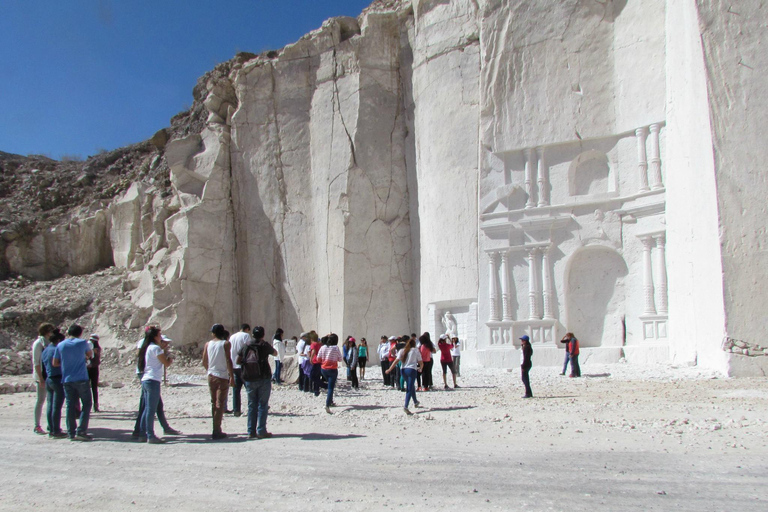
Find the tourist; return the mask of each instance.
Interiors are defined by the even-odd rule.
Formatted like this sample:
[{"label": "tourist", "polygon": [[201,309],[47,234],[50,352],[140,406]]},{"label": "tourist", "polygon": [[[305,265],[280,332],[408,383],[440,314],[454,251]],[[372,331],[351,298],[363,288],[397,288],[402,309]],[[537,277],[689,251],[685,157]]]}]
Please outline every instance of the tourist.
[{"label": "tourist", "polygon": [[342,351],[343,359],[346,369],[346,380],[349,381],[351,380],[350,373],[350,369],[347,363],[349,346],[348,344],[351,336],[347,336],[342,346]]},{"label": "tourist", "polygon": [[154,431],[154,421],[161,398],[161,384],[165,368],[171,365],[172,359],[167,351],[168,342],[164,342],[159,328],[153,327],[146,331],[144,340],[138,356],[138,366],[142,373],[141,385],[144,402],[144,409],[140,423],[140,430],[148,444],[164,444],[166,440],[156,437]]},{"label": "tourist", "polygon": [[[398,338],[394,336],[390,336],[388,339],[388,343],[389,347],[387,358],[388,363],[387,368],[391,367],[392,363],[396,360],[396,346]],[[390,386],[394,389],[397,385],[399,390],[400,385],[399,380],[397,374],[393,375],[390,375]]]},{"label": "tourist", "polygon": [[564,344],[565,352],[565,357],[563,369],[560,375],[564,376],[566,373],[568,365],[570,361],[570,349],[569,344],[573,335],[572,333],[566,333],[564,337],[560,341]]},{"label": "tourist", "polygon": [[446,378],[447,370],[450,369],[452,376],[454,388],[460,387],[456,383],[456,375],[451,354],[452,344],[448,343],[447,335],[441,335],[438,342],[438,349],[440,350],[441,354],[440,360],[442,369],[442,374],[444,385],[444,389],[449,389]]},{"label": "tourist", "polygon": [[386,372],[390,365],[388,358],[389,357],[390,345],[386,336],[381,336],[380,340],[380,344],[377,349],[377,353],[380,363],[382,374],[383,382],[384,386],[389,386],[391,379],[390,375]]},{"label": "tourist", "polygon": [[325,343],[326,338],[324,337],[322,341],[318,340],[318,335],[314,330],[309,333],[309,337],[311,342],[310,349],[310,360],[312,364],[312,369],[310,375],[313,391],[315,396],[319,396],[321,387],[325,387],[321,381],[321,363],[317,357],[320,350]]},{"label": "tourist", "polygon": [[522,381],[525,387],[525,394],[522,398],[532,398],[533,396],[530,385],[529,372],[532,366],[531,358],[532,356],[533,350],[530,343],[530,339],[528,335],[523,335],[520,339],[522,342],[522,355],[523,357],[521,367],[521,373]]},{"label": "tourist", "polygon": [[307,392],[311,391],[311,384],[309,379],[309,375],[311,370],[311,363],[308,364],[309,344],[309,332],[302,332],[296,345],[296,352],[298,360],[299,373],[298,380],[298,387],[300,391]]},{"label": "tourist", "polygon": [[360,344],[358,348],[358,353],[359,375],[360,373],[359,380],[361,381],[364,379],[367,362],[368,354],[368,348],[366,338],[362,337],[360,341]]},{"label": "tourist", "polygon": [[[398,362],[396,365],[395,372],[396,383],[399,391],[406,392],[405,379],[402,372],[402,362]],[[397,357],[397,353],[404,349],[407,343],[411,338],[407,335],[403,335],[399,338],[398,338],[395,344],[394,353],[396,359]]]},{"label": "tourist", "polygon": [[[146,405],[145,401],[145,397],[142,389],[140,396],[139,408],[131,437],[142,442],[146,442],[146,434],[142,427],[142,422]],[[140,385],[144,374],[143,367],[140,367],[139,361],[146,359],[138,357],[148,332],[155,330],[160,334],[162,329],[156,326],[147,326],[144,331],[144,337],[138,340],[136,348],[137,349],[136,372],[137,379]],[[164,413],[164,404],[161,396],[157,405],[156,412],[157,418],[163,429],[165,435],[178,435],[181,433],[170,426]],[[172,340],[161,334],[160,339],[161,347],[165,352]],[[156,333],[150,333],[154,339]]]},{"label": "tourist", "polygon": [[346,346],[347,357],[346,361],[347,367],[350,372],[351,385],[353,389],[359,389],[359,382],[357,376],[357,368],[359,360],[358,351],[355,338],[350,336],[347,341]]},{"label": "tourist", "polygon": [[59,342],[64,340],[64,335],[60,333],[59,329],[54,329],[49,338],[50,343],[46,346],[41,355],[41,362],[46,371],[47,376],[46,380],[47,402],[47,430],[49,438],[64,438],[68,436],[61,429],[61,412],[65,396],[62,381],[61,367],[53,367],[53,358],[55,353],[55,349]]},{"label": "tourist", "polygon": [[[74,324],[69,327],[66,338],[57,345],[53,356],[52,365],[61,368],[62,380],[67,408],[66,421],[68,436],[71,441],[90,441],[93,437],[87,432],[92,404],[92,400],[86,364],[86,359],[92,357],[93,353],[89,348],[88,342],[80,337],[83,331],[81,326]],[[79,421],[75,411],[80,408]]]},{"label": "tourist", "polygon": [[452,342],[453,348],[451,349],[451,353],[453,364],[454,369],[457,377],[461,377],[460,370],[460,366],[461,352],[459,344],[460,344],[458,337],[453,337]]},{"label": "tourist", "polygon": [[231,347],[231,359],[233,362],[234,386],[232,392],[232,404],[234,416],[238,417],[242,415],[241,398],[241,390],[243,386],[241,367],[236,361],[241,348],[252,341],[250,324],[242,323],[240,332],[233,334],[229,339]]},{"label": "tourist", "polygon": [[430,391],[433,387],[433,380],[432,371],[434,362],[432,356],[432,354],[436,353],[436,350],[428,332],[424,332],[419,338],[420,345],[419,349],[421,354],[423,363],[422,376],[422,391]]},{"label": "tourist", "polygon": [[223,439],[228,436],[222,430],[222,422],[227,400],[229,386],[234,386],[234,377],[231,356],[231,346],[228,340],[229,334],[221,324],[214,324],[211,329],[214,338],[206,343],[203,349],[202,363],[208,374],[208,381],[211,398],[213,427],[211,436],[213,440]]},{"label": "tourist", "polygon": [[278,385],[282,383],[280,376],[282,368],[282,361],[285,356],[285,344],[282,337],[284,331],[280,328],[278,328],[275,333],[273,338],[272,345],[275,349],[277,353],[274,357],[275,363],[275,367],[274,374],[271,381]]},{"label": "tourist", "polygon": [[36,397],[34,409],[34,433],[45,436],[46,432],[41,428],[41,420],[43,407],[46,399],[47,380],[43,373],[43,367],[41,361],[41,354],[48,344],[48,341],[54,330],[54,326],[49,323],[42,323],[38,328],[38,337],[33,343],[31,351],[32,353],[32,359],[33,377],[36,389]]},{"label": "tourist", "polygon": [[415,346],[415,342],[412,338],[408,338],[404,348],[398,351],[395,363],[393,363],[387,371],[391,372],[396,368],[397,364],[401,364],[401,372],[405,378],[406,392],[404,412],[411,416],[412,412],[408,409],[410,400],[413,399],[415,407],[419,408],[420,404],[416,397],[416,387],[415,389],[416,373],[423,371],[423,363],[421,353]]},{"label": "tourist", "polygon": [[247,429],[250,439],[260,439],[269,438],[273,435],[268,432],[266,427],[271,391],[271,369],[269,365],[269,355],[276,356],[277,350],[264,340],[265,329],[258,325],[253,332],[254,336],[252,341],[242,347],[237,356],[237,363],[241,366],[248,399],[248,408]]},{"label": "tourist", "polygon": [[572,378],[581,377],[581,374],[579,362],[580,344],[578,340],[572,332],[567,334],[570,340],[567,346],[567,350],[569,353],[571,364],[571,374],[568,376]]},{"label": "tourist", "polygon": [[338,378],[338,362],[342,360],[342,355],[338,347],[338,336],[332,333],[327,338],[327,344],[319,349],[317,358],[321,365],[321,373],[327,382],[326,413],[331,413],[330,407],[336,405],[333,401],[334,388]]},{"label": "tourist", "polygon": [[99,378],[99,370],[101,359],[101,354],[102,350],[99,343],[100,339],[98,334],[92,333],[89,339],[89,347],[93,353],[93,357],[87,360],[87,368],[92,395],[93,407],[94,412],[99,412],[98,386]]}]

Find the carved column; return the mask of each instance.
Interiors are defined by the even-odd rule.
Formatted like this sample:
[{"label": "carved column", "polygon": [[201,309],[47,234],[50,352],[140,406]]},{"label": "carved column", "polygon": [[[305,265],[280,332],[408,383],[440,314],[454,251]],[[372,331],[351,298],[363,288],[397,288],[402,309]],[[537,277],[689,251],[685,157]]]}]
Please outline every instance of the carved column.
[{"label": "carved column", "polygon": [[642,192],[649,191],[647,172],[648,166],[646,158],[646,140],[648,133],[647,127],[643,127],[636,129],[636,134],[638,149],[638,166],[640,182],[640,186],[639,191]]},{"label": "carved column", "polygon": [[509,321],[513,320],[512,316],[509,284],[510,280],[509,269],[509,254],[506,250],[501,253],[501,271],[502,307],[502,321]]},{"label": "carved column", "polygon": [[497,251],[488,253],[489,259],[489,322],[499,321],[498,308],[498,299],[497,276],[496,267],[497,269],[498,255]]},{"label": "carved column", "polygon": [[665,235],[663,233],[654,237],[658,251],[657,260],[657,288],[656,286],[657,294],[658,314],[668,315],[667,277],[665,254]]},{"label": "carved column", "polygon": [[654,290],[652,270],[652,263],[651,252],[653,244],[653,238],[650,236],[645,236],[641,238],[643,246],[643,272],[644,294],[645,301],[644,314],[649,315],[655,315],[656,311],[654,301]]},{"label": "carved column", "polygon": [[543,319],[554,319],[552,304],[553,295],[552,278],[550,268],[550,262],[549,257],[550,247],[542,248],[542,274],[543,296]]},{"label": "carved column", "polygon": [[525,207],[526,209],[533,208],[535,204],[533,197],[533,149],[525,149],[525,156],[526,160],[525,167],[525,190],[528,196]]},{"label": "carved column", "polygon": [[650,165],[650,174],[651,188],[654,190],[660,189],[664,187],[662,182],[660,152],[660,144],[659,133],[661,128],[659,124],[652,124],[650,127],[650,152],[651,156],[649,161]]},{"label": "carved column", "polygon": [[540,318],[538,312],[538,297],[539,295],[537,283],[537,273],[536,262],[538,249],[534,248],[530,248],[528,251],[529,277],[529,319],[534,320]]},{"label": "carved column", "polygon": [[536,151],[538,158],[538,167],[537,171],[538,179],[538,206],[540,207],[549,205],[549,196],[548,192],[549,184],[549,174],[545,159],[543,147],[537,147]]}]

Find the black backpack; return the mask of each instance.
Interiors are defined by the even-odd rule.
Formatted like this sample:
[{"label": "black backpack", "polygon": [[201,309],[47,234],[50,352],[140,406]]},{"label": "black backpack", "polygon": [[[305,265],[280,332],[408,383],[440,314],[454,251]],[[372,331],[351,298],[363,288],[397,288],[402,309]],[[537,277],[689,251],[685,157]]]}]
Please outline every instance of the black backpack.
[{"label": "black backpack", "polygon": [[253,344],[248,344],[243,347],[239,355],[242,380],[248,382],[259,380],[266,377],[262,373],[260,357],[257,346]]}]

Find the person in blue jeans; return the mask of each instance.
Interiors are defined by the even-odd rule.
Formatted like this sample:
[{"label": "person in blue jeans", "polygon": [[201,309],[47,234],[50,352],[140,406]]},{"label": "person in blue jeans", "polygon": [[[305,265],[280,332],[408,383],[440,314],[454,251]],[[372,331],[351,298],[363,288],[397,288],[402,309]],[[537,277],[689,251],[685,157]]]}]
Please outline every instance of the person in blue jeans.
[{"label": "person in blue jeans", "polygon": [[[81,326],[74,324],[69,327],[67,334],[67,338],[59,343],[55,349],[52,361],[52,366],[61,368],[63,386],[67,408],[66,423],[68,436],[71,441],[90,441],[93,437],[87,433],[92,402],[90,383],[86,366],[86,360],[94,356],[87,341],[80,338],[83,331]],[[80,407],[79,422],[77,416],[78,405]]]},{"label": "person in blue jeans", "polygon": [[321,372],[327,383],[327,392],[326,405],[325,409],[328,414],[331,414],[330,407],[335,406],[333,399],[333,395],[338,376],[338,364],[342,359],[342,354],[338,347],[338,336],[333,333],[327,336],[327,344],[321,347],[316,358],[321,365]]},{"label": "person in blue jeans", "polygon": [[164,439],[156,437],[154,433],[154,420],[161,397],[161,384],[165,367],[170,366],[172,359],[166,351],[167,345],[163,344],[160,328],[152,327],[146,330],[144,340],[138,356],[138,368],[143,374],[141,382],[145,406],[140,425],[141,432],[145,433],[148,444],[160,444],[165,443]]},{"label": "person in blue jeans", "polygon": [[[250,439],[263,439],[272,437],[271,433],[267,431],[267,421],[272,382],[270,378],[271,371],[268,358],[277,354],[277,350],[264,341],[264,327],[256,326],[253,331],[254,340],[241,348],[236,361],[241,367],[248,400],[247,428]],[[252,369],[254,365],[258,365],[258,370]]]},{"label": "person in blue jeans", "polygon": [[62,381],[61,367],[54,367],[52,363],[56,346],[65,339],[58,329],[54,329],[54,331],[50,338],[50,343],[43,351],[41,355],[41,361],[46,370],[47,376],[46,382],[47,400],[47,429],[49,438],[63,438],[68,436],[61,429],[61,413],[65,397]]},{"label": "person in blue jeans", "polygon": [[273,338],[272,345],[276,352],[274,356],[275,368],[272,380],[275,384],[281,384],[282,382],[281,378],[282,362],[285,356],[285,343],[283,340],[283,335],[284,331],[278,327]]},{"label": "person in blue jeans", "polygon": [[411,338],[406,343],[404,348],[398,351],[396,358],[386,373],[392,372],[400,363],[401,373],[405,381],[406,392],[404,412],[409,415],[413,413],[408,409],[411,398],[416,408],[420,407],[420,403],[416,397],[416,387],[415,385],[417,374],[423,370],[423,363],[422,356],[419,350],[415,348],[415,340]]}]

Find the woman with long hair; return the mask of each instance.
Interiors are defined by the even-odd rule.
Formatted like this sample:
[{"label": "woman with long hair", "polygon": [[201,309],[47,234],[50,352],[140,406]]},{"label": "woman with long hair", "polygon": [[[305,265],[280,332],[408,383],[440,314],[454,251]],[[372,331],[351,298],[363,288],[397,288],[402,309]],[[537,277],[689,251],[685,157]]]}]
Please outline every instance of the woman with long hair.
[{"label": "woman with long hair", "polygon": [[433,386],[433,382],[432,371],[434,363],[431,355],[436,353],[436,349],[432,341],[428,332],[424,332],[419,338],[421,344],[419,348],[422,358],[423,363],[422,378],[422,391],[429,391]]},{"label": "woman with long hair", "polygon": [[360,373],[359,380],[361,381],[364,379],[367,361],[368,355],[368,348],[366,338],[361,338],[359,347],[358,348],[358,355],[359,375]]},{"label": "woman with long hair", "polygon": [[164,439],[156,437],[154,433],[154,421],[161,394],[161,383],[163,376],[163,369],[171,364],[172,360],[163,349],[160,329],[156,327],[151,327],[145,331],[145,338],[139,353],[138,362],[138,368],[143,374],[141,382],[144,401],[145,405],[141,422],[140,430],[146,435],[147,443],[154,444],[166,443]]},{"label": "woman with long hair", "polygon": [[87,361],[87,369],[92,393],[93,403],[93,408],[95,412],[99,412],[98,386],[99,378],[99,370],[101,359],[101,353],[102,351],[99,342],[100,338],[98,334],[92,333],[89,339],[89,343],[93,352],[93,357]]},{"label": "woman with long hair", "polygon": [[342,355],[338,347],[338,336],[332,332],[327,338],[327,344],[321,347],[317,355],[317,359],[321,365],[321,372],[327,383],[327,394],[325,410],[329,414],[331,414],[330,406],[335,406],[333,399],[333,394],[336,382],[338,378],[338,362],[343,360]]},{"label": "woman with long hair", "polygon": [[399,350],[395,360],[387,371],[390,372],[394,370],[398,362],[401,364],[401,372],[405,381],[406,393],[404,411],[408,416],[412,414],[408,408],[411,399],[413,399],[415,407],[419,408],[420,404],[416,397],[416,393],[415,382],[417,373],[423,371],[423,363],[421,354],[419,350],[415,348],[415,340],[409,338],[403,349]]}]

